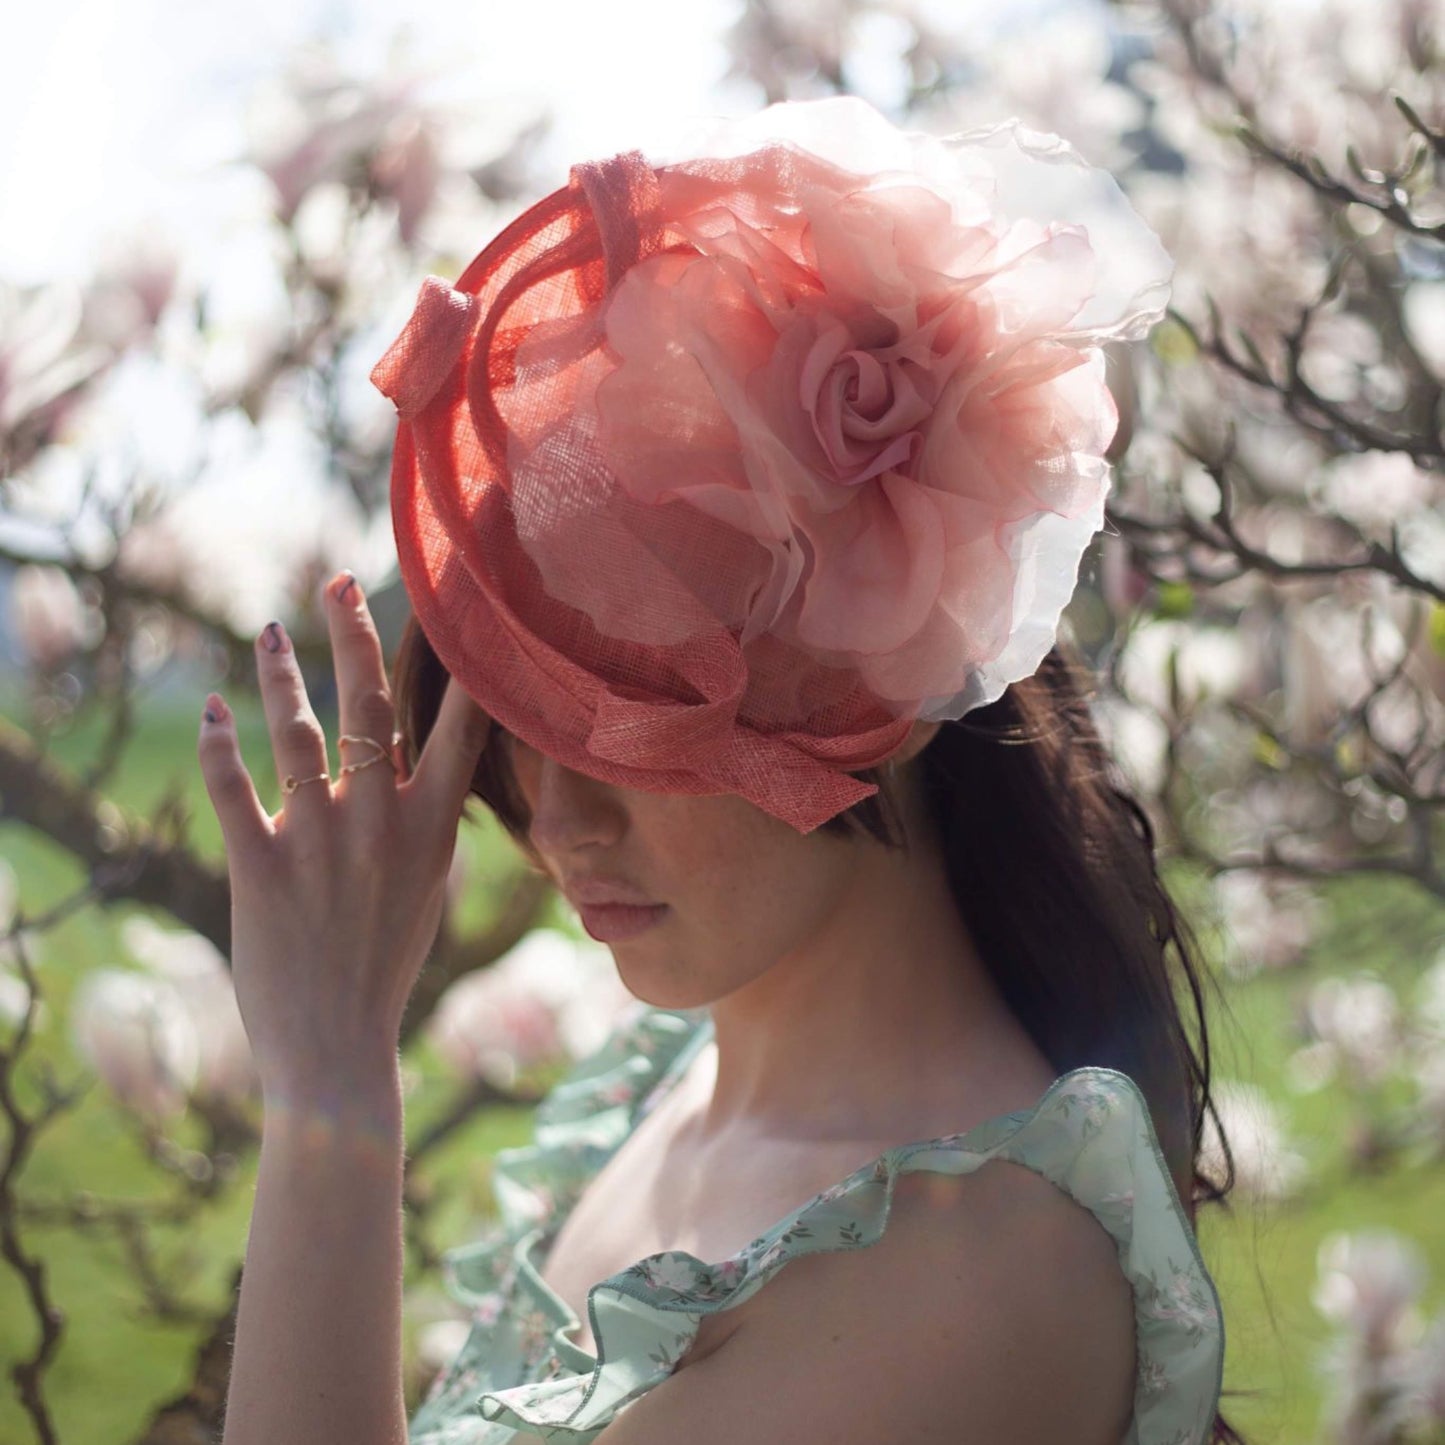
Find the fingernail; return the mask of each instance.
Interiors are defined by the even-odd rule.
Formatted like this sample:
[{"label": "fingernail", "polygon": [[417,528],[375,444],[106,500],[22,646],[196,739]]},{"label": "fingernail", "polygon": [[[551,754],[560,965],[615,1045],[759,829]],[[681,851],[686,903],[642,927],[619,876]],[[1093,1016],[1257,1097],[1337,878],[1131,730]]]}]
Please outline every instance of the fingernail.
[{"label": "fingernail", "polygon": [[213,724],[223,721],[228,715],[229,710],[223,699],[213,692],[207,696],[203,717],[208,724]]},{"label": "fingernail", "polygon": [[284,630],[279,622],[273,621],[266,625],[261,634],[261,640],[266,649],[273,653],[281,653],[289,650],[289,641]]},{"label": "fingernail", "polygon": [[337,602],[344,602],[348,600],[359,603],[362,593],[356,578],[348,569],[338,574],[337,584],[334,596]]}]

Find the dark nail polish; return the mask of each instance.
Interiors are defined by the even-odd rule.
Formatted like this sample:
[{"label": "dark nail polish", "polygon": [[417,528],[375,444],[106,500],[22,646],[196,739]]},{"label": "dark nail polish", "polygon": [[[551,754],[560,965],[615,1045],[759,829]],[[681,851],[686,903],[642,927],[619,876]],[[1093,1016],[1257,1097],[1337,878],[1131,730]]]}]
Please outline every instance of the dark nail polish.
[{"label": "dark nail polish", "polygon": [[262,633],[262,642],[266,649],[274,654],[286,651],[288,647],[288,640],[280,623],[274,621],[267,624]]}]

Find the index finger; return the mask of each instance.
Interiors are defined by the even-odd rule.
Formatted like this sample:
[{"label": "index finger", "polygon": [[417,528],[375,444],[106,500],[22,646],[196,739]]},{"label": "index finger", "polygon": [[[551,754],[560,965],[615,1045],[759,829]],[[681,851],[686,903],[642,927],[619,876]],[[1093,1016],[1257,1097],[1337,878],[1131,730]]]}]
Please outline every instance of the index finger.
[{"label": "index finger", "polygon": [[459,814],[474,775],[477,762],[491,737],[492,720],[454,679],[449,679],[436,720],[420,756],[409,786],[431,794],[436,804]]}]

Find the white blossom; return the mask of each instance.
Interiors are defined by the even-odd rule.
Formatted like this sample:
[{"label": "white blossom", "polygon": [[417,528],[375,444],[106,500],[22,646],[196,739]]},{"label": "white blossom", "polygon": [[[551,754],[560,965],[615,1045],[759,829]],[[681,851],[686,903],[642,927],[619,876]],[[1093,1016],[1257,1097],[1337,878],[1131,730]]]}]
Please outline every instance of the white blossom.
[{"label": "white blossom", "polygon": [[1295,883],[1286,883],[1255,873],[1241,870],[1222,874],[1214,880],[1216,905],[1227,942],[1226,966],[1235,978],[1249,978],[1263,969],[1281,969],[1298,961],[1312,940],[1319,915],[1319,902],[1308,887]]},{"label": "white blossom", "polygon": [[1419,1331],[1417,1305],[1425,1287],[1427,1271],[1421,1250],[1412,1242],[1394,1231],[1380,1229],[1331,1234],[1321,1243],[1318,1253],[1318,1279],[1312,1295],[1315,1307],[1326,1319],[1380,1350],[1415,1338]]},{"label": "white blossom", "polygon": [[1362,1082],[1373,1084],[1382,1081],[1394,1068],[1399,1059],[1402,1044],[1400,1008],[1394,991],[1383,981],[1362,973],[1348,978],[1334,977],[1321,980],[1310,989],[1305,1012],[1316,1037],[1333,1045],[1344,1067]]},{"label": "white blossom", "polygon": [[459,1354],[471,1331],[471,1326],[468,1320],[445,1319],[433,1322],[419,1330],[416,1339],[417,1364],[432,1375],[447,1367]]},{"label": "white blossom", "polygon": [[[1243,1193],[1265,1201],[1288,1198],[1302,1182],[1307,1167],[1304,1158],[1290,1146],[1278,1111],[1263,1090],[1249,1084],[1221,1080],[1213,1086],[1212,1095],[1234,1162],[1237,1188]],[[1218,1131],[1211,1116],[1206,1118],[1201,1160],[1206,1172],[1217,1178],[1224,1174],[1224,1159]]]},{"label": "white blossom", "polygon": [[199,1063],[195,1079],[195,1091],[236,1101],[256,1096],[260,1082],[229,969],[223,957],[208,940],[197,933],[162,929],[143,916],[134,916],[121,925],[122,941],[131,956],[171,984],[190,1017],[199,1045]]},{"label": "white blossom", "polygon": [[1120,681],[1125,695],[1166,715],[1170,710],[1168,671],[1173,657],[1183,701],[1194,704],[1207,698],[1234,696],[1245,680],[1250,666],[1246,644],[1236,629],[1168,621],[1152,621],[1138,628],[1131,636],[1120,663]]},{"label": "white blossom", "polygon": [[15,633],[31,664],[43,670],[62,664],[77,652],[90,635],[85,604],[73,580],[60,566],[27,564],[16,569],[10,586],[10,607]]},{"label": "white blossom", "polygon": [[76,1053],[87,1062],[121,1104],[152,1123],[183,1113],[200,1065],[200,1044],[194,1023],[177,990],[169,981],[143,973],[101,968],[86,975],[79,984],[71,1006],[71,1030]]},{"label": "white blossom", "polygon": [[557,929],[537,928],[499,960],[458,980],[442,995],[427,1025],[427,1035],[450,1067],[465,1075],[481,1075],[507,1087],[524,1069],[570,1057],[581,1057],[598,1047],[631,999],[619,981],[608,949],[582,943]]}]

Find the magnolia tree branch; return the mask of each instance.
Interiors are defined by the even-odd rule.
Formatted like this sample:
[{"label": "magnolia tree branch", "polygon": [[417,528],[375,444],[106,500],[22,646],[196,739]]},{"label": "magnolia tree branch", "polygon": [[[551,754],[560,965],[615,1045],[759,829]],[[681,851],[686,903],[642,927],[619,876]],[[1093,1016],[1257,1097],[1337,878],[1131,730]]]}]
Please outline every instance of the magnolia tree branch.
[{"label": "magnolia tree branch", "polygon": [[[1359,184],[1347,183],[1334,176],[1317,156],[1270,142],[1253,124],[1241,123],[1236,134],[1254,153],[1304,182],[1334,207],[1357,205],[1375,212],[1400,230],[1432,240],[1445,240],[1445,223],[1424,220],[1415,209],[1407,186],[1431,152],[1430,141],[1438,145],[1438,138],[1415,117],[1415,125],[1422,130],[1427,142],[1417,141],[1398,169],[1387,172],[1365,168],[1350,151],[1349,160]],[[1414,115],[1406,103],[1397,96],[1394,103],[1408,115]]]},{"label": "magnolia tree branch", "polygon": [[[1406,589],[1445,603],[1445,587],[1420,573],[1402,556],[1396,541],[1388,545],[1363,536],[1342,517],[1325,519],[1349,539],[1356,556],[1300,561],[1285,560],[1241,538],[1231,511],[1224,505],[1207,521],[1183,509],[1158,521],[1116,503],[1108,508],[1109,520],[1147,562],[1159,563],[1158,574],[1171,581],[1177,576],[1208,587],[1217,587],[1253,572],[1281,581],[1339,578],[1358,573],[1377,573],[1390,578]],[[1228,486],[1228,464],[1215,459],[1204,466],[1224,494]],[[1199,549],[1211,555],[1217,566],[1205,567],[1194,560]]]},{"label": "magnolia tree branch", "polygon": [[1364,417],[1352,415],[1321,395],[1301,374],[1304,335],[1310,310],[1306,311],[1297,331],[1284,338],[1286,362],[1284,376],[1275,377],[1255,342],[1242,336],[1244,354],[1232,347],[1224,335],[1216,313],[1210,333],[1203,333],[1177,311],[1170,315],[1186,330],[1197,347],[1226,370],[1279,401],[1287,413],[1336,449],[1345,441],[1351,449],[1406,453],[1423,470],[1445,470],[1445,450],[1438,432],[1407,434],[1389,430]]},{"label": "magnolia tree branch", "polygon": [[242,1270],[239,1265],[233,1273],[228,1291],[229,1306],[212,1317],[196,1348],[190,1381],[180,1393],[159,1406],[134,1440],[134,1445],[194,1445],[219,1439],[228,1391]]},{"label": "magnolia tree branch", "polygon": [[[1112,671],[1117,694],[1152,714],[1166,732],[1158,802],[1178,850],[1215,873],[1243,870],[1316,880],[1351,874],[1386,874],[1410,880],[1433,897],[1445,897],[1442,740],[1445,724],[1439,685],[1445,579],[1419,541],[1445,474],[1445,385],[1404,312],[1411,276],[1399,241],[1434,246],[1445,240],[1438,186],[1445,135],[1402,98],[1380,99],[1379,135],[1403,120],[1396,160],[1372,169],[1346,144],[1343,173],[1273,135],[1267,115],[1289,111],[1268,88],[1272,18],[1262,11],[1235,25],[1207,0],[1116,5],[1174,39],[1154,51],[1176,80],[1160,103],[1195,106],[1210,141],[1182,158],[1185,175],[1216,166],[1217,140],[1232,133],[1249,170],[1286,174],[1305,187],[1306,206],[1281,216],[1281,230],[1302,271],[1321,266],[1324,281],[1285,323],[1277,299],[1234,282],[1228,322],[1211,300],[1204,321],[1171,313],[1205,369],[1172,357],[1182,383],[1165,396],[1145,470],[1125,458],[1110,519],[1126,542],[1135,573],[1160,585],[1165,614],[1241,640],[1247,681],[1237,694],[1192,702],[1180,689],[1178,654],[1172,655],[1168,707],[1131,696],[1124,668]],[[1397,639],[1393,664],[1379,668],[1363,631],[1348,657],[1294,653],[1311,625],[1334,627],[1356,604],[1366,622],[1378,607]],[[1337,476],[1357,499],[1376,477],[1403,477],[1405,469],[1366,470],[1367,459],[1399,456],[1417,468],[1408,512],[1365,498],[1367,525],[1332,490]],[[1220,717],[1239,730],[1241,757],[1223,757]],[[1423,94],[1439,57],[1414,55]],[[1193,486],[1200,474],[1212,480],[1216,501],[1201,504]],[[1291,447],[1305,459],[1292,470],[1278,463]],[[1239,833],[1253,816],[1257,837]],[[1255,445],[1236,449],[1237,430]]]},{"label": "magnolia tree branch", "polygon": [[41,995],[20,927],[12,930],[10,942],[26,992],[26,1008],[12,1039],[0,1047],[0,1107],[9,1135],[0,1170],[0,1255],[19,1278],[24,1296],[39,1325],[39,1338],[32,1356],[11,1366],[10,1374],[25,1412],[30,1416],[40,1445],[58,1445],[59,1437],[44,1394],[44,1376],[60,1343],[65,1316],[49,1295],[44,1262],[28,1252],[20,1237],[15,1187],[41,1132],[78,1100],[81,1091],[61,1089],[43,1062],[35,1065],[43,1101],[38,1112],[30,1114],[19,1104],[16,1087],[19,1065],[29,1043]]},{"label": "magnolia tree branch", "polygon": [[129,901],[163,909],[225,953],[229,946],[230,920],[229,891],[224,871],[202,861],[184,846],[164,840],[151,827],[80,784],[49,759],[22,730],[0,718],[0,820],[25,824],[64,847],[87,871],[91,892],[99,902]]},{"label": "magnolia tree branch", "polygon": [[1387,875],[1411,881],[1430,894],[1445,901],[1445,876],[1434,859],[1428,837],[1415,829],[1419,842],[1407,853],[1383,856],[1357,855],[1332,859],[1306,855],[1284,837],[1263,839],[1258,849],[1224,856],[1202,844],[1195,833],[1186,830],[1176,835],[1177,855],[1200,865],[1211,875],[1242,871],[1268,873],[1314,880],[1329,880],[1358,875]]},{"label": "magnolia tree branch", "polygon": [[[182,578],[170,587],[128,576],[114,561],[94,565],[71,552],[39,547],[27,549],[0,540],[0,560],[15,565],[57,566],[77,583],[90,582],[100,588],[107,604],[105,610],[108,619],[115,617],[121,607],[154,608],[191,625],[218,644],[225,652],[229,669],[233,674],[248,678],[254,671],[255,636],[240,633],[230,621],[196,600]],[[322,637],[303,634],[292,638],[299,661],[304,668],[320,667],[330,664],[330,649]]]},{"label": "magnolia tree branch", "polygon": [[[89,871],[89,898],[102,902],[128,901],[163,909],[228,956],[230,940],[229,886],[224,871],[201,860],[185,846],[165,840],[151,827],[86,788],[49,759],[22,730],[0,718],[0,821],[15,821],[37,830],[67,850]],[[552,893],[548,879],[529,870],[517,875],[492,925],[475,936],[461,937],[445,924],[411,996],[400,1040],[404,1046],[428,1018],[438,998],[459,977],[500,957],[532,930]]]}]

